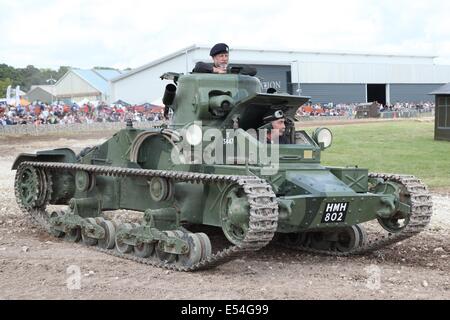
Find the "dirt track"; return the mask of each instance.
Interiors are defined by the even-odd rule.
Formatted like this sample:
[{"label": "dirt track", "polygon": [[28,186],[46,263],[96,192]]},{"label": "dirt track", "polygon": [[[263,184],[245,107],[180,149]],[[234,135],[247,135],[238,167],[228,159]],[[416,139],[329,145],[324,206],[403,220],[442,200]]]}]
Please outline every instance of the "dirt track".
[{"label": "dirt track", "polygon": [[[14,172],[10,170],[12,162],[18,153],[68,146],[78,151],[85,146],[100,143],[97,135],[96,139],[72,138],[57,139],[45,137],[29,139],[0,139],[0,256],[0,299],[309,299],[450,299],[450,195],[433,194],[434,214],[431,225],[420,235],[393,246],[368,255],[343,258],[321,256],[293,251],[273,245],[209,271],[192,273],[179,273],[142,265],[95,252],[80,245],[74,245],[50,237],[31,227],[27,219],[17,207],[13,194]],[[81,273],[81,290],[69,290],[67,286],[67,268],[72,265],[79,266]]]}]

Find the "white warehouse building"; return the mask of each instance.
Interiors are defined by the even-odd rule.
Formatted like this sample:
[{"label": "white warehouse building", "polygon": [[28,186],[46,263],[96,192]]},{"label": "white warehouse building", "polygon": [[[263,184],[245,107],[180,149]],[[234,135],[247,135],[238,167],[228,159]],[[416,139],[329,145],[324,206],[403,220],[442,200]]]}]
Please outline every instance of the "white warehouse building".
[{"label": "white warehouse building", "polygon": [[[377,101],[383,104],[392,104],[396,102],[411,102],[432,101],[432,97],[427,94],[450,81],[450,66],[434,64],[435,56],[396,55],[361,53],[291,51],[238,48],[230,48],[230,64],[247,64],[256,67],[264,90],[273,87],[278,91],[298,95],[310,96],[313,103],[357,103]],[[111,94],[109,103],[120,99],[132,104],[153,103],[161,100],[167,80],[161,81],[160,76],[166,72],[190,73],[198,61],[211,62],[209,55],[210,47],[193,45],[128,72],[111,80]]]}]

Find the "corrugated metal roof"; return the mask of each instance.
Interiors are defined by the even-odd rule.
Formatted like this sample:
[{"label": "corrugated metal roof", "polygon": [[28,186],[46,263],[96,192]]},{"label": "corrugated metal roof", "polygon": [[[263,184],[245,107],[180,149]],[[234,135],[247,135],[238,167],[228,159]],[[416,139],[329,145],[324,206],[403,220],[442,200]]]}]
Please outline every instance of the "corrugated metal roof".
[{"label": "corrugated metal roof", "polygon": [[[278,54],[283,53],[296,54],[303,54],[331,55],[354,56],[372,57],[402,58],[400,57],[409,58],[424,58],[433,59],[438,56],[432,55],[420,55],[398,54],[360,52],[342,51],[319,51],[297,50],[287,50],[265,49],[238,47],[234,47],[229,50],[232,51],[245,51],[261,53],[271,53]],[[126,78],[142,71],[150,68],[161,63],[185,54],[191,51],[201,49],[210,50],[209,46],[193,44],[195,45],[187,47],[156,60],[111,79],[112,82],[116,82],[122,79]],[[281,64],[286,66],[286,63],[290,63],[293,61],[285,61]],[[261,60],[257,62],[261,65]],[[251,63],[247,61],[246,63]],[[271,65],[273,62],[270,62]]]},{"label": "corrugated metal roof", "polygon": [[103,78],[108,81],[112,79],[121,75],[123,73],[118,70],[104,69],[94,69],[92,70]]},{"label": "corrugated metal roof", "polygon": [[92,70],[76,69],[71,69],[73,72],[83,79],[100,92],[105,93],[109,92],[109,84],[107,80],[106,80],[97,73]]},{"label": "corrugated metal roof", "polygon": [[437,95],[446,94],[450,94],[450,83],[447,84],[430,93],[430,95]]},{"label": "corrugated metal roof", "polygon": [[130,76],[137,73],[152,67],[161,63],[185,54],[191,51],[200,48],[195,45],[192,45],[169,55],[163,57],[157,60],[151,62],[140,67],[134,69],[119,76],[112,79],[111,81],[114,82]]}]

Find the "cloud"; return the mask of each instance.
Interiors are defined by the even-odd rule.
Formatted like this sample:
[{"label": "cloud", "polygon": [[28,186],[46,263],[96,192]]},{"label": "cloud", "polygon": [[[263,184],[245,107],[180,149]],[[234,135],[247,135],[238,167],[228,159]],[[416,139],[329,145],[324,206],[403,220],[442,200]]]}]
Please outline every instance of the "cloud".
[{"label": "cloud", "polygon": [[222,41],[236,47],[277,49],[378,52],[440,55],[439,61],[450,61],[450,23],[446,16],[450,9],[446,1],[433,0],[423,1],[350,0],[332,1],[319,0],[311,1],[247,1],[229,0],[225,2],[197,1],[161,1],[157,4],[142,0],[118,1],[114,0],[78,1],[33,0],[12,1],[0,0],[0,61],[17,67],[32,64],[39,67],[56,67],[66,65],[88,68],[95,66],[136,67],[193,44],[212,44]]}]

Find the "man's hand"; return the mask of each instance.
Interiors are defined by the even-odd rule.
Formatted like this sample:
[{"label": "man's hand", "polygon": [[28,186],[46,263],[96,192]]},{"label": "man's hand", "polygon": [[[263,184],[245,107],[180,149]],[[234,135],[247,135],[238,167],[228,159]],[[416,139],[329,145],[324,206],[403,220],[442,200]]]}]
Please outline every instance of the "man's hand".
[{"label": "man's hand", "polygon": [[223,74],[227,73],[227,70],[223,68],[219,67],[217,67],[213,66],[213,73],[216,73]]}]

